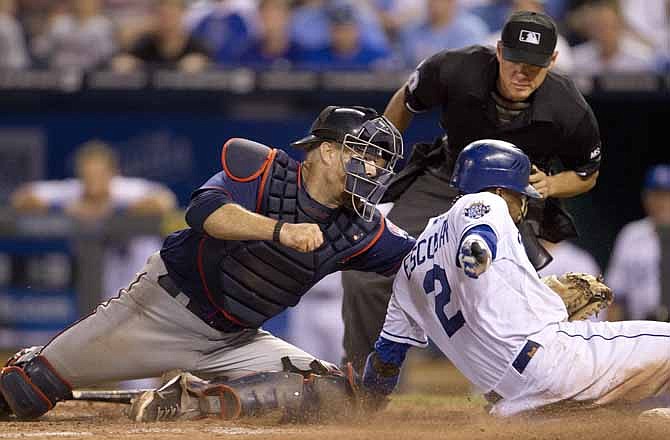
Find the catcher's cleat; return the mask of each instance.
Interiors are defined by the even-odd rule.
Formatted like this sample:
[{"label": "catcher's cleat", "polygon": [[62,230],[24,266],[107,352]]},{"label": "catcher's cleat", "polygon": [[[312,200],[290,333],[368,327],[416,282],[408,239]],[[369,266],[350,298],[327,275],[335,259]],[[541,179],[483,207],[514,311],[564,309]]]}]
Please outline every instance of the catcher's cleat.
[{"label": "catcher's cleat", "polygon": [[240,414],[240,405],[239,396],[229,387],[219,384],[211,384],[189,373],[183,373],[174,377],[158,389],[145,392],[132,401],[129,416],[132,420],[140,422],[150,422],[174,420],[189,420],[201,418],[214,414],[226,419],[237,418]]}]

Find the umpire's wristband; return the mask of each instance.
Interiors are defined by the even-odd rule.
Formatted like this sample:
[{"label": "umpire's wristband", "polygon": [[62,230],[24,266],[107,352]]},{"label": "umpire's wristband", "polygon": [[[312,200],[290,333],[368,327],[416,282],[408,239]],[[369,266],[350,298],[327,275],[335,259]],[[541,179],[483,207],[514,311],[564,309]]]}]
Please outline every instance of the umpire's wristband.
[{"label": "umpire's wristband", "polygon": [[286,222],[279,220],[275,224],[273,232],[273,241],[279,243],[280,241],[280,233],[284,223]]}]

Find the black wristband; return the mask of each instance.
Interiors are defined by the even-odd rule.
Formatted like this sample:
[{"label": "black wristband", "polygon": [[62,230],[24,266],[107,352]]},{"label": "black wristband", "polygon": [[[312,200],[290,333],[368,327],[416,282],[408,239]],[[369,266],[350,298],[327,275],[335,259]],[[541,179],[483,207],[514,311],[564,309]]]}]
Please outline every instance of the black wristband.
[{"label": "black wristband", "polygon": [[278,220],[275,225],[274,227],[273,234],[273,241],[276,242],[280,242],[280,234],[282,227],[285,222]]}]

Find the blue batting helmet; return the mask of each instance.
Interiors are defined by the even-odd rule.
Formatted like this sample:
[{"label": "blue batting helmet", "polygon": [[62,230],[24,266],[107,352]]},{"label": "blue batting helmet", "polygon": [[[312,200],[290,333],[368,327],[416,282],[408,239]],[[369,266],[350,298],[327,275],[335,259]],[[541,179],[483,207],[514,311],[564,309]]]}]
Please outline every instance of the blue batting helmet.
[{"label": "blue batting helmet", "polygon": [[501,140],[484,139],[470,143],[459,154],[453,171],[450,184],[466,194],[479,192],[489,188],[499,187],[509,189],[533,198],[541,198],[540,194],[528,183],[531,167],[530,160],[524,152],[512,144]]}]

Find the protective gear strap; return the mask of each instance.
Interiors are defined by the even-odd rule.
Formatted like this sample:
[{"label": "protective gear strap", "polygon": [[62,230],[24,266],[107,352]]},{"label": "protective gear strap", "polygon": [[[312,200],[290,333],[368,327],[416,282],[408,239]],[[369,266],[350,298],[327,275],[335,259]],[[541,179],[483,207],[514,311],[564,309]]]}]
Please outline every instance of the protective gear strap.
[{"label": "protective gear strap", "polygon": [[310,368],[306,370],[301,369],[294,365],[289,356],[283,356],[281,360],[283,371],[301,374],[302,375],[307,378],[312,374],[327,375],[331,372],[320,360],[314,359],[309,365]]},{"label": "protective gear strap", "polygon": [[31,419],[39,417],[48,411],[59,401],[71,397],[71,387],[65,380],[61,378],[45,357],[38,355],[22,365],[19,363],[3,368],[0,374],[0,391],[14,414],[21,419]]}]

